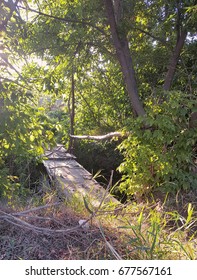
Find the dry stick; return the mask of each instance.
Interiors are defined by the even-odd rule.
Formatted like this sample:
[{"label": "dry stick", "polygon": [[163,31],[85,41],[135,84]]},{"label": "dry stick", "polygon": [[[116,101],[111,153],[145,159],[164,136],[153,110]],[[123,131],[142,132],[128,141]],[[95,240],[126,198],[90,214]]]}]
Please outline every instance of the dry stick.
[{"label": "dry stick", "polygon": [[54,230],[48,228],[38,227],[24,221],[16,217],[17,216],[23,215],[28,213],[53,206],[59,205],[61,203],[58,203],[42,206],[30,209],[22,212],[11,214],[9,214],[1,210],[0,209],[0,213],[4,214],[1,216],[0,217],[0,218],[5,220],[10,223],[14,225],[34,231],[38,233],[49,234],[56,233],[60,233],[64,234],[72,232],[77,230],[82,227],[91,220],[97,214],[103,203],[106,197],[107,192],[111,186],[112,184],[113,174],[113,170],[112,170],[109,183],[104,194],[102,199],[98,207],[84,223],[80,225],[70,228],[66,229]]},{"label": "dry stick", "polygon": [[[47,228],[39,227],[34,226],[14,216],[21,216],[25,214],[47,208],[52,206],[56,206],[60,204],[61,203],[53,203],[55,204],[46,205],[34,208],[21,212],[11,214],[7,214],[7,213],[1,210],[0,211],[0,212],[4,214],[1,216],[0,217],[1,218],[14,225],[31,230],[41,233],[66,233],[74,231],[76,231],[81,226],[77,226],[72,228],[60,230],[52,230]],[[12,221],[13,219],[14,221],[14,222]]]},{"label": "dry stick", "polygon": [[114,248],[107,240],[104,233],[102,228],[100,224],[101,223],[96,222],[98,223],[98,226],[102,235],[103,238],[106,244],[116,259],[121,260],[123,259],[121,257]]},{"label": "dry stick", "polygon": [[1,211],[4,215],[0,217],[1,218],[5,220],[10,223],[20,227],[25,228],[29,230],[31,230],[35,232],[45,234],[60,233],[64,234],[69,233],[75,231],[76,231],[82,226],[77,226],[70,228],[66,229],[54,230],[47,228],[39,227],[32,225],[31,224],[24,221],[18,218],[13,216],[10,214],[4,213],[6,212]]},{"label": "dry stick", "polygon": [[82,227],[91,220],[98,211],[102,204],[104,200],[105,196],[104,194],[104,197],[101,202],[99,206],[95,212],[82,224],[71,228],[66,229],[54,230],[48,228],[38,227],[24,221],[16,217],[17,214],[20,215],[24,215],[22,214],[27,213],[48,207],[48,205],[46,206],[37,207],[33,209],[31,209],[18,213],[10,214],[7,213],[1,210],[0,209],[0,213],[4,214],[1,216],[0,217],[0,218],[5,220],[10,223],[14,225],[34,231],[38,233],[48,234],[59,233],[65,234],[68,233],[75,231]]},{"label": "dry stick", "polygon": [[65,234],[73,232],[78,230],[84,226],[87,223],[94,217],[94,213],[82,224],[77,226],[65,229],[53,230],[48,228],[38,227],[31,224],[16,217],[12,215],[0,210],[1,214],[2,212],[3,214],[0,218],[10,223],[19,227],[34,231],[35,232],[43,234],[56,234],[54,233],[61,234]]},{"label": "dry stick", "polygon": [[[119,255],[113,247],[107,240],[105,236],[102,228],[99,222],[97,220],[97,223],[103,238],[107,246],[110,250],[116,259],[121,260],[122,260],[121,256]],[[94,213],[92,214],[92,218],[95,217],[102,205],[106,197],[108,191],[112,185],[113,174],[113,170],[112,169],[110,178],[109,183],[106,189],[102,199],[98,207]]]},{"label": "dry stick", "polygon": [[55,223],[64,227],[66,225],[62,223],[58,220],[54,218],[49,217],[45,217],[34,215],[30,216],[25,214],[21,214],[21,216],[29,220],[33,219],[34,220],[38,220],[51,221],[55,222]]},{"label": "dry stick", "polygon": [[113,175],[114,171],[112,169],[109,182],[104,194],[102,199],[98,207],[95,212],[95,214],[98,212],[102,205],[105,199],[108,192],[112,185]]},{"label": "dry stick", "polygon": [[[60,202],[56,202],[58,203],[49,204],[33,208],[20,212],[15,213],[11,214],[14,216],[18,216],[32,212],[39,211],[37,210],[45,209],[50,207],[57,206],[61,204]],[[2,212],[1,209],[0,212]]]},{"label": "dry stick", "polygon": [[111,174],[108,186],[107,187],[103,196],[99,205],[94,212],[92,212],[91,216],[81,224],[81,228],[82,227],[90,221],[92,221],[92,220],[96,215],[97,217],[97,212],[98,214],[99,210],[101,207],[106,197],[107,193],[110,188],[112,184],[113,175],[113,171],[112,169]]}]

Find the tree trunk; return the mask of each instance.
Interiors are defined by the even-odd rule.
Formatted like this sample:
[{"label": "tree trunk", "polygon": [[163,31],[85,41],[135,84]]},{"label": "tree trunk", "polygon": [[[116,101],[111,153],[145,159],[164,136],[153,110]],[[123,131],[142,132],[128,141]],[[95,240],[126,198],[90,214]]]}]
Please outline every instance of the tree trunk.
[{"label": "tree trunk", "polygon": [[[74,135],[74,129],[75,113],[75,88],[74,71],[74,67],[72,68],[71,83],[71,106],[69,101],[69,106],[70,122],[70,134],[73,135]],[[71,152],[73,152],[74,148],[74,140],[75,139],[71,138],[70,139],[68,150]]]},{"label": "tree trunk", "polygon": [[171,87],[175,73],[178,62],[182,48],[183,48],[184,44],[187,34],[188,33],[184,30],[183,30],[180,35],[181,36],[178,36],[176,45],[172,55],[170,59],[168,69],[164,82],[163,88],[165,91],[169,91]]},{"label": "tree trunk", "polygon": [[135,113],[139,116],[145,115],[145,111],[139,97],[136,80],[135,77],[135,72],[133,66],[132,58],[130,52],[128,42],[126,35],[122,34],[119,34],[117,27],[117,24],[115,14],[114,8],[112,0],[104,0],[108,19],[110,27],[113,43],[116,50],[116,54],[121,67],[122,72],[124,77],[124,79],[132,107]]}]

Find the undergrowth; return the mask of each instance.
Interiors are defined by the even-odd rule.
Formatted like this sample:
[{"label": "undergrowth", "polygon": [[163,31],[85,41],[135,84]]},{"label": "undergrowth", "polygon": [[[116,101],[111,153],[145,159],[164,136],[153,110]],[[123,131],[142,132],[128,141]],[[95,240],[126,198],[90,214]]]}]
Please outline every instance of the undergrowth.
[{"label": "undergrowth", "polygon": [[196,111],[196,99],[188,99],[187,96],[176,91],[173,91],[168,94],[168,100],[161,103],[153,98],[147,101],[146,108],[147,106],[146,126],[143,116],[136,119],[129,119],[127,126],[126,131],[130,131],[130,135],[118,146],[123,155],[124,159],[118,169],[123,174],[120,186],[120,190],[124,191],[127,195],[133,195],[140,196],[151,192],[159,188],[169,192],[176,192],[179,190],[185,190],[196,189],[197,182],[196,163],[196,128],[190,126],[190,115]]}]

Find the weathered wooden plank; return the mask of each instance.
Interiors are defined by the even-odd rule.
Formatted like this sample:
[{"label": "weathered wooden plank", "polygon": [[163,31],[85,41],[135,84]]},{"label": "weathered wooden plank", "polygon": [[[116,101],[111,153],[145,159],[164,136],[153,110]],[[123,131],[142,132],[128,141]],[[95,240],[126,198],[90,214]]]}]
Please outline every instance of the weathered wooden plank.
[{"label": "weathered wooden plank", "polygon": [[[44,153],[46,158],[42,161],[45,167],[50,178],[52,178],[56,183],[58,188],[60,188],[62,193],[68,198],[72,197],[73,194],[78,193],[83,199],[83,196],[88,197],[92,200],[91,201],[95,206],[99,204],[103,197],[106,193],[105,189],[94,179],[92,178],[92,174],[85,169],[76,161],[76,157],[68,153],[62,145],[58,145],[58,146],[51,150]],[[119,202],[111,195],[107,193],[105,201],[109,202],[110,201],[114,203],[119,204]]]},{"label": "weathered wooden plank", "polygon": [[63,145],[59,144],[57,146],[50,150],[45,151],[45,152],[44,156],[48,159],[58,160],[63,159],[67,159],[65,160],[72,159],[76,159],[76,157],[75,156],[70,154],[71,153],[67,153],[67,152]]}]

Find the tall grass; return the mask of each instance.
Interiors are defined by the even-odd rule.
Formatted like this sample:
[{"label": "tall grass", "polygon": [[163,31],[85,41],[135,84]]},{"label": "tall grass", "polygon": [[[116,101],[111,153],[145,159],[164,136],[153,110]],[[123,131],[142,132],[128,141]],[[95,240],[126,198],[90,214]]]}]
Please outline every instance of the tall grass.
[{"label": "tall grass", "polygon": [[176,211],[168,212],[160,211],[156,208],[157,209],[152,209],[148,212],[142,209],[137,219],[131,223],[132,222],[127,222],[129,224],[119,227],[129,232],[126,234],[127,244],[127,258],[132,258],[132,256],[138,259],[147,259],[151,260],[156,259],[188,259],[192,260],[196,259],[197,255],[196,244],[197,244],[196,235],[197,231],[194,226],[197,221],[197,219],[194,214],[194,210],[190,202],[187,210],[187,217],[185,218]]}]

